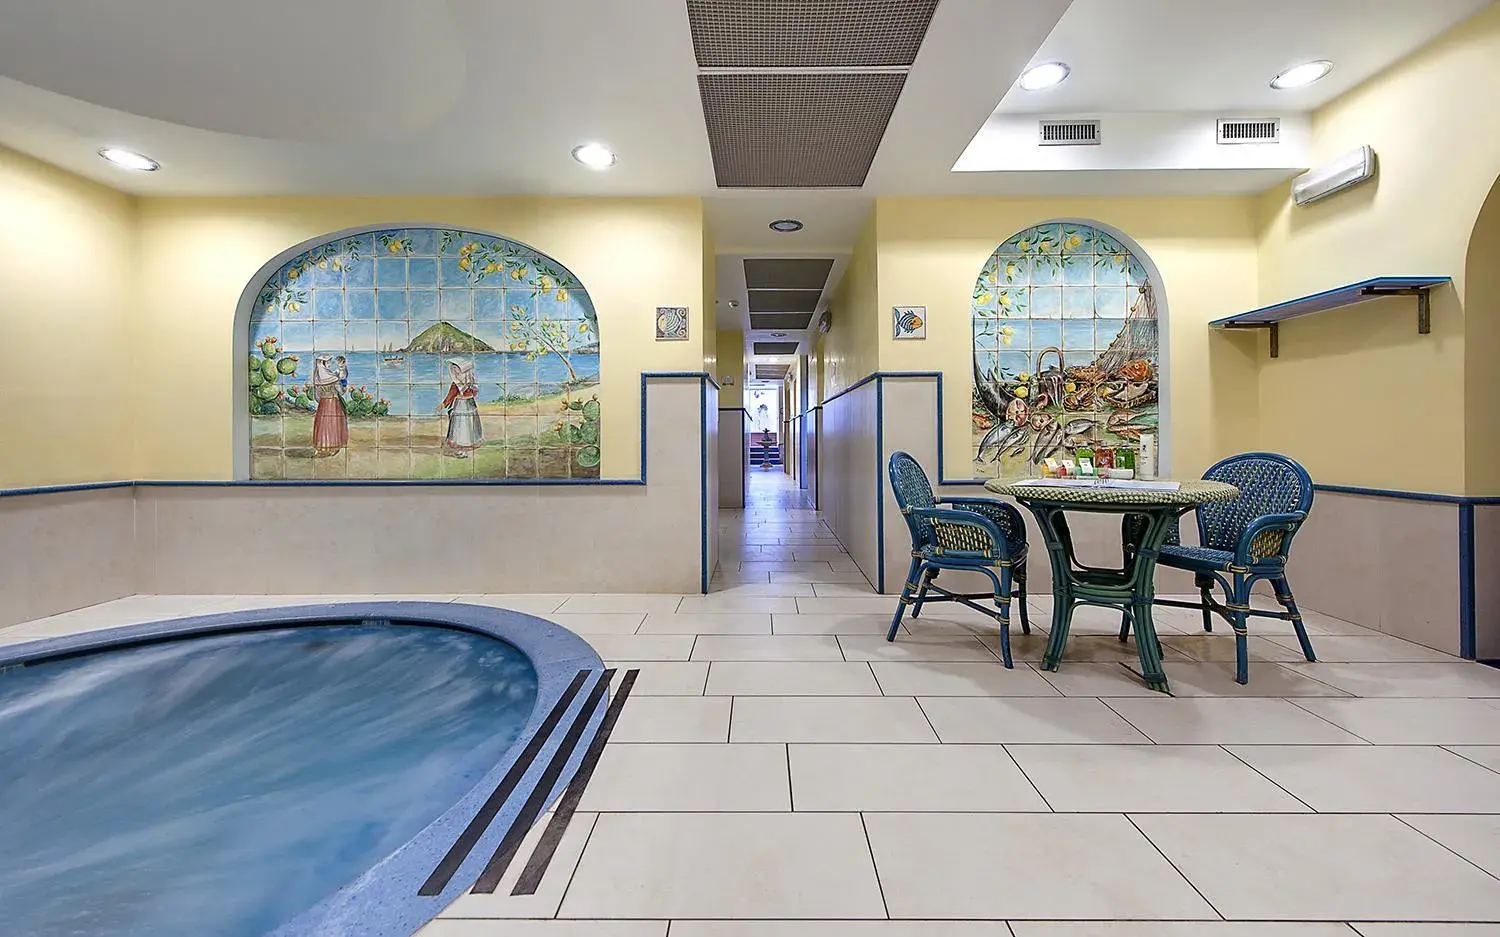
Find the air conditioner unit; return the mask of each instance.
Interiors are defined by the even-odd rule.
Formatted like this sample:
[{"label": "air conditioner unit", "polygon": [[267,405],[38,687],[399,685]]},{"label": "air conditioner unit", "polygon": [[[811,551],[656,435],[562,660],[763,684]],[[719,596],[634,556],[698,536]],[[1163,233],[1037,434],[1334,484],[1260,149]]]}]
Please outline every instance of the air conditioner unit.
[{"label": "air conditioner unit", "polygon": [[1322,199],[1372,178],[1376,167],[1374,150],[1366,145],[1325,165],[1309,171],[1295,178],[1292,185],[1293,198],[1296,204],[1303,205]]}]

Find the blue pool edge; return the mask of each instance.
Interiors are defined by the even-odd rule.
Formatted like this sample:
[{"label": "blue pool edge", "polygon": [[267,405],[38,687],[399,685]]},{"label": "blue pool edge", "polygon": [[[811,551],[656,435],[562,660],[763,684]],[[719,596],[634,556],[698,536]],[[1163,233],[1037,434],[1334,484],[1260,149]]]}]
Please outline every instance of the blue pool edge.
[{"label": "blue pool edge", "polygon": [[[277,937],[347,936],[406,937],[431,920],[472,885],[535,788],[570,725],[586,703],[587,693],[579,693],[527,769],[521,781],[442,892],[427,898],[417,891],[520,755],[580,670],[591,672],[586,688],[602,677],[603,661],[581,637],[544,618],[496,607],[434,602],[388,601],[307,605],[226,612],[103,629],[0,647],[0,667],[157,641],[276,627],[376,619],[460,629],[507,642],[527,656],[537,675],[537,699],[524,727],[499,761],[469,791],[410,840],[349,883],[272,932]],[[561,794],[577,771],[588,746],[579,745],[548,795],[549,803]],[[607,693],[589,715],[585,738],[590,738],[603,718],[608,699]]]}]

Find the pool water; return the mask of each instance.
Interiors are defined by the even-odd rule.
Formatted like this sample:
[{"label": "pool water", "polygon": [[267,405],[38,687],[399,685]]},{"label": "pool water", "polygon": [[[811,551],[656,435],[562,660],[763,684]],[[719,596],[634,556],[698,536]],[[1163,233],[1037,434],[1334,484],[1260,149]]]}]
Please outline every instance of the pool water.
[{"label": "pool water", "polygon": [[537,694],[537,673],[523,652],[498,639],[436,627],[370,622],[308,626],[180,639],[0,670],[0,929],[25,935],[207,935],[245,937],[267,933],[333,893],[407,842],[457,801],[500,761],[532,713]]}]

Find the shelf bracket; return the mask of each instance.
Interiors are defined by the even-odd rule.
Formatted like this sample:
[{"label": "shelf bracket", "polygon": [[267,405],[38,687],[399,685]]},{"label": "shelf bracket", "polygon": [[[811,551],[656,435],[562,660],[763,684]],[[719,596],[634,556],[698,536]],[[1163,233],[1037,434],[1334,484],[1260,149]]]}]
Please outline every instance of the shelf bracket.
[{"label": "shelf bracket", "polygon": [[1222,327],[1227,330],[1258,330],[1263,329],[1269,331],[1269,345],[1270,357],[1275,358],[1279,357],[1279,323],[1273,322],[1263,323],[1227,323]]},{"label": "shelf bracket", "polygon": [[1417,298],[1417,328],[1418,334],[1431,334],[1430,287],[1422,287],[1402,289],[1386,289],[1375,287],[1367,287],[1361,291],[1362,295],[1376,297],[1409,295]]}]

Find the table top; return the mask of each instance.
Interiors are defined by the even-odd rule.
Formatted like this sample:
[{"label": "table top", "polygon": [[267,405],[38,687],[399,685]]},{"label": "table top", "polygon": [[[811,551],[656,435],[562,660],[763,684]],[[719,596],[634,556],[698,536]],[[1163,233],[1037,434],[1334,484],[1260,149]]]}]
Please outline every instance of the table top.
[{"label": "table top", "polygon": [[1164,490],[1082,483],[1075,486],[1062,486],[1029,484],[1025,481],[1010,481],[991,479],[984,484],[991,493],[1013,497],[1018,500],[1081,505],[1195,506],[1206,503],[1231,499],[1238,496],[1240,489],[1225,483],[1202,480],[1181,481],[1176,489]]}]

